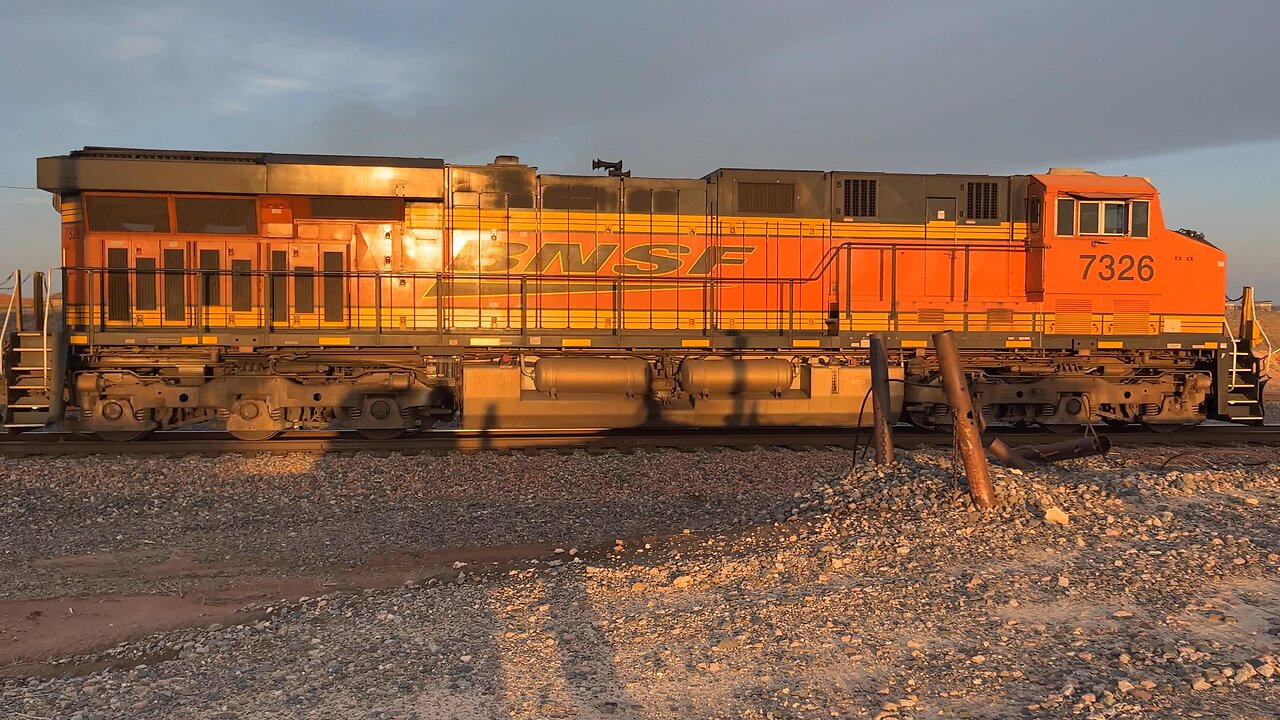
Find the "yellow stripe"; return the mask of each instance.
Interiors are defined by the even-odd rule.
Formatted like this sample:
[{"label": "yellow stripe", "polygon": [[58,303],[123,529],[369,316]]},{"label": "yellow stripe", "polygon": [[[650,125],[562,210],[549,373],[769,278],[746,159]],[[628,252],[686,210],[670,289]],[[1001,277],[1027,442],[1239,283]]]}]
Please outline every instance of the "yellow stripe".
[{"label": "yellow stripe", "polygon": [[69,339],[70,343],[75,344],[88,344],[88,335],[71,335]]},{"label": "yellow stripe", "polygon": [[562,347],[587,347],[591,346],[592,342],[590,338],[564,338],[561,343]]},{"label": "yellow stripe", "polygon": [[791,346],[798,347],[821,347],[821,341],[816,339],[794,339]]},{"label": "yellow stripe", "polygon": [[203,344],[210,345],[215,345],[219,343],[219,340],[217,336],[203,336],[201,340]]},{"label": "yellow stripe", "polygon": [[188,345],[194,345],[200,343],[200,336],[182,336],[180,339],[181,344]]},{"label": "yellow stripe", "polygon": [[710,339],[685,339],[681,341],[682,347],[710,347]]},{"label": "yellow stripe", "polygon": [[1012,348],[1029,348],[1033,345],[1030,339],[1009,339],[1005,341],[1005,347]]},{"label": "yellow stripe", "polygon": [[349,337],[327,336],[321,336],[317,338],[320,345],[350,345],[351,341]]},{"label": "yellow stripe", "polygon": [[1125,347],[1123,341],[1100,341],[1096,344],[1099,349],[1117,349]]},{"label": "yellow stripe", "polygon": [[500,344],[500,338],[492,337],[473,337],[469,339],[469,344],[473,346],[496,346]]},{"label": "yellow stripe", "polygon": [[901,343],[901,347],[918,348],[922,348],[927,347],[928,341],[922,340],[904,339]]}]

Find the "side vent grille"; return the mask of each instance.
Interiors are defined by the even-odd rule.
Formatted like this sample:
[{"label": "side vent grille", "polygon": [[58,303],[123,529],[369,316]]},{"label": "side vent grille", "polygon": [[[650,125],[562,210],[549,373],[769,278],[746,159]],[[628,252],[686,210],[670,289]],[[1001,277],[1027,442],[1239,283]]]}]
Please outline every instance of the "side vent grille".
[{"label": "side vent grille", "polygon": [[738,212],[768,214],[795,214],[795,187],[793,183],[738,182],[737,189]]},{"label": "side vent grille", "polygon": [[1114,333],[1120,335],[1148,335],[1154,333],[1151,327],[1150,302],[1146,299],[1116,299],[1114,303]]},{"label": "side vent grille", "polygon": [[917,311],[917,322],[921,325],[936,327],[942,326],[945,321],[945,311],[940,308],[922,308]]},{"label": "side vent grille", "polygon": [[1092,300],[1088,299],[1078,300],[1058,300],[1055,305],[1055,313],[1054,334],[1080,334],[1087,335],[1093,333],[1092,310]]},{"label": "side vent grille", "polygon": [[349,197],[313,197],[311,201],[311,217],[318,219],[337,219],[402,221],[404,217],[403,201],[393,198]]},{"label": "side vent grille", "polygon": [[845,181],[843,211],[844,217],[877,217],[877,187],[878,181],[874,179],[850,179]]},{"label": "side vent grille", "polygon": [[995,220],[999,219],[998,197],[999,187],[998,183],[992,182],[968,182],[967,187],[967,205],[966,218],[976,220]]},{"label": "side vent grille", "polygon": [[1013,311],[1009,308],[988,308],[986,315],[986,329],[989,331],[1008,331],[1013,330]]}]

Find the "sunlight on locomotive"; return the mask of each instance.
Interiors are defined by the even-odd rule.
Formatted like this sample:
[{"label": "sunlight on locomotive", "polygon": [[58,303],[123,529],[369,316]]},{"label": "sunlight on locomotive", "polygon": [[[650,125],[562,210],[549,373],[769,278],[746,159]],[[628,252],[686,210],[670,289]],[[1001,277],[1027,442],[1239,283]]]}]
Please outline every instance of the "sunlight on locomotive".
[{"label": "sunlight on locomotive", "polygon": [[442,267],[441,257],[442,245],[441,234],[439,230],[416,228],[404,228],[402,232],[402,244],[406,265],[410,270],[425,272],[439,272]]}]

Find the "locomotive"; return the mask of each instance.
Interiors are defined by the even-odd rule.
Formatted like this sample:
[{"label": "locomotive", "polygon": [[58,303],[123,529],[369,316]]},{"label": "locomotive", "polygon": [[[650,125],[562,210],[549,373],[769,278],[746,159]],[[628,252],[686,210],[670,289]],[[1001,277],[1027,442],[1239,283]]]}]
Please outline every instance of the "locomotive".
[{"label": "locomotive", "polygon": [[424,158],[181,151],[88,147],[37,161],[38,182],[61,215],[63,316],[44,339],[20,337],[10,354],[39,342],[53,346],[44,388],[13,401],[15,362],[6,363],[11,390],[5,421],[15,429],[64,420],[73,429],[115,440],[212,421],[243,439],[262,439],[288,429],[344,427],[378,439],[453,421],[468,429],[778,426],[854,426],[870,424],[868,337],[878,332],[890,351],[894,416],[928,428],[951,422],[929,336],[953,330],[984,420],[1069,430],[1097,422],[1171,429],[1211,419],[1262,421],[1261,342],[1255,331],[1235,332],[1224,321],[1226,253],[1200,236],[1165,229],[1159,193],[1147,178],[1104,176],[1076,168],[1013,176],[721,168],[701,178],[634,177],[617,163],[599,162],[607,175],[547,175],[509,155],[476,166]]}]

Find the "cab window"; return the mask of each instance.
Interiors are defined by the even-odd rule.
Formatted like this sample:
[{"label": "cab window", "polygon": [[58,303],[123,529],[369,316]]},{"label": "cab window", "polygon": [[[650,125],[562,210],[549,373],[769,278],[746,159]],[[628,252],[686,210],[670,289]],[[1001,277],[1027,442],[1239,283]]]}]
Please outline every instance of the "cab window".
[{"label": "cab window", "polygon": [[1149,203],[1144,201],[1081,201],[1078,204],[1078,234],[1083,235],[1130,235],[1134,237],[1148,237],[1148,215]]},{"label": "cab window", "polygon": [[1137,238],[1145,238],[1149,237],[1149,202],[1145,201],[1133,201],[1131,204],[1131,227],[1130,236]]},{"label": "cab window", "polygon": [[1061,198],[1057,200],[1056,223],[1056,234],[1060,236],[1071,236],[1075,234],[1075,201],[1070,198]]}]

